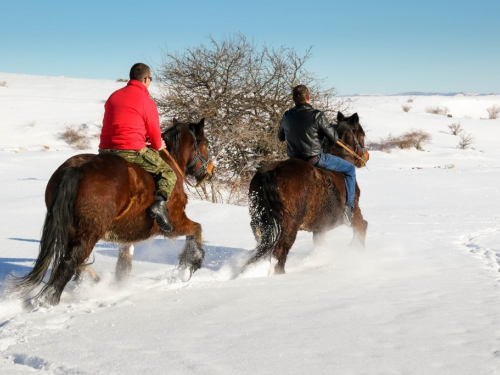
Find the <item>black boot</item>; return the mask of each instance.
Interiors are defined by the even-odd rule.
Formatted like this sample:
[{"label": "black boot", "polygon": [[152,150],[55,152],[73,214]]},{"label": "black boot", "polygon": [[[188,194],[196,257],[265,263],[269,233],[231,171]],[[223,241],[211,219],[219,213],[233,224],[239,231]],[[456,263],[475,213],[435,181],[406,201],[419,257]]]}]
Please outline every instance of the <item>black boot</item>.
[{"label": "black boot", "polygon": [[353,207],[349,206],[351,205],[346,205],[343,213],[344,224],[348,226],[351,226],[351,222],[353,214]]},{"label": "black boot", "polygon": [[162,230],[167,232],[172,231],[173,227],[169,220],[168,216],[168,212],[166,206],[166,201],[162,200],[155,200],[155,202],[148,208],[147,212],[150,217],[156,220],[157,224]]}]

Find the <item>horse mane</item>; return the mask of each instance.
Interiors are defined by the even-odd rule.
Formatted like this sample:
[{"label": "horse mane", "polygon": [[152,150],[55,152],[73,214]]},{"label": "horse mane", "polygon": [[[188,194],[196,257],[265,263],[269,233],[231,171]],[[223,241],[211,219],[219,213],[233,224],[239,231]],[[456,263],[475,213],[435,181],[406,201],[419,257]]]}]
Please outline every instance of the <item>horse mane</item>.
[{"label": "horse mane", "polygon": [[351,124],[348,120],[350,119],[348,118],[344,119],[346,120],[340,122],[333,126],[338,133],[343,133],[346,129],[349,130],[356,130],[356,129],[365,137],[365,133],[360,123],[355,124]]},{"label": "horse mane", "polygon": [[169,152],[174,154],[178,158],[179,154],[181,134],[180,127],[187,125],[189,131],[194,131],[194,124],[177,123],[169,127],[165,132],[161,133],[163,138],[167,144],[167,148],[170,144],[172,149],[169,149]]}]

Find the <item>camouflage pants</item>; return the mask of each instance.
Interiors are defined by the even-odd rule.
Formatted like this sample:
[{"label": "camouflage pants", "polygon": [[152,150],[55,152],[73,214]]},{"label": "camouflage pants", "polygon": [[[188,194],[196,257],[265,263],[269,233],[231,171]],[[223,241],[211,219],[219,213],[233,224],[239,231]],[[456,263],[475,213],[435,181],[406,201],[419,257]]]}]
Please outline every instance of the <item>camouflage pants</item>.
[{"label": "camouflage pants", "polygon": [[99,149],[99,153],[111,153],[119,156],[131,163],[138,165],[153,175],[157,190],[157,194],[160,194],[168,200],[172,191],[174,188],[177,178],[174,172],[170,167],[160,156],[158,151],[146,147],[139,151],[131,150],[107,149]]}]

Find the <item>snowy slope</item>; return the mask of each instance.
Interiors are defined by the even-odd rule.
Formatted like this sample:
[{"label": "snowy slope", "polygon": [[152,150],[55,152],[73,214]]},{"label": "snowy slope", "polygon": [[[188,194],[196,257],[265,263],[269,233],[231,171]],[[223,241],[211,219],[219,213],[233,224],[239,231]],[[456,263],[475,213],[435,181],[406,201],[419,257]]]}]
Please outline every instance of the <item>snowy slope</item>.
[{"label": "snowy slope", "polygon": [[[0,183],[1,187],[0,286],[0,374],[490,374],[500,374],[500,293],[499,289],[500,249],[500,146],[500,120],[486,120],[486,108],[500,104],[500,96],[412,96],[389,96],[357,97],[351,112],[358,112],[371,142],[417,128],[432,134],[433,140],[421,150],[372,151],[368,169],[358,170],[358,181],[362,190],[360,206],[369,225],[365,251],[348,249],[351,232],[346,226],[330,232],[324,247],[313,249],[312,235],[301,231],[290,253],[285,276],[268,276],[269,264],[264,262],[246,276],[234,278],[234,264],[255,246],[247,208],[192,200],[187,207],[188,216],[202,224],[207,254],[205,266],[187,283],[169,283],[167,279],[183,240],[171,241],[159,237],[137,245],[130,282],[120,290],[113,283],[117,247],[100,242],[94,251],[94,266],[104,280],[96,286],[68,284],[59,306],[27,311],[7,294],[7,273],[23,274],[29,271],[38,252],[38,242],[45,212],[43,196],[47,180],[60,163],[77,152],[57,137],[66,124],[88,124],[90,130],[99,128],[105,98],[124,83],[0,73],[0,80],[8,83],[0,88]],[[457,150],[458,138],[448,133],[448,125],[459,121],[464,130],[474,135],[473,149]],[[453,117],[434,115],[424,111],[429,106],[446,106]],[[400,109],[403,103],[413,106],[407,114]],[[40,151],[45,144],[49,151]]]}]

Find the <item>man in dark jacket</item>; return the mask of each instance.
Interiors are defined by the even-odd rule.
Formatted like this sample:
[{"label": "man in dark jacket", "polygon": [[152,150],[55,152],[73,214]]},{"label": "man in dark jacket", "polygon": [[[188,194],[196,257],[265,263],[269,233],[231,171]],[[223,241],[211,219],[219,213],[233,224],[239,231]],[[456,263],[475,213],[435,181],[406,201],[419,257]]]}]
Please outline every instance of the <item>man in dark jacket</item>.
[{"label": "man in dark jacket", "polygon": [[336,143],[338,136],[332,125],[328,121],[325,115],[322,111],[315,109],[309,104],[310,98],[309,91],[305,85],[298,85],[292,89],[292,94],[295,106],[284,113],[278,129],[278,139],[282,142],[287,140],[287,155],[291,158],[299,158],[306,161],[315,166],[333,171],[344,173],[347,193],[347,197],[346,206],[344,210],[344,223],[350,226],[354,208],[355,181],[356,177],[355,170],[355,166],[351,163],[331,154],[323,154],[322,145],[325,136],[329,138],[331,142]]},{"label": "man in dark jacket", "polygon": [[[130,80],[126,86],[114,92],[106,102],[102,129],[100,137],[99,153],[112,153],[122,157],[126,160],[140,166],[153,175],[157,190],[156,199],[152,206],[148,208],[148,215],[155,219],[159,227],[165,231],[171,231],[173,228],[169,220],[166,204],[176,182],[176,175],[170,167],[160,156],[158,151],[165,148],[165,143],[161,137],[161,133],[158,112],[155,102],[150,98],[148,89],[152,80],[150,67],[142,63],[138,63],[133,65],[130,71]],[[147,140],[150,147],[147,147]]]}]

